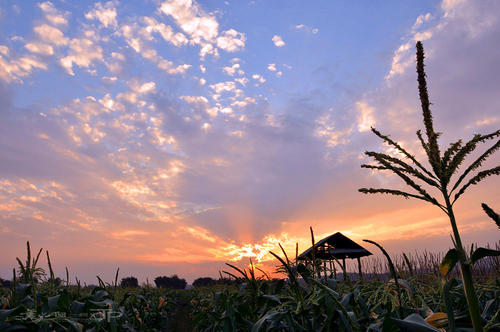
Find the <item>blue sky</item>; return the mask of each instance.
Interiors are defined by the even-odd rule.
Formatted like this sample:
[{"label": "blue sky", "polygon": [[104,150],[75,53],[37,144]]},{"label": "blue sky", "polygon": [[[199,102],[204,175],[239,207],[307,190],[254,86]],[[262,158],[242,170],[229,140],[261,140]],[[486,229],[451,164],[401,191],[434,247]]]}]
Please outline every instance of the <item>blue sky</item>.
[{"label": "blue sky", "polygon": [[[26,240],[52,251],[61,264],[69,264],[86,279],[97,272],[84,266],[90,261],[100,266],[122,265],[143,279],[160,270],[189,276],[215,275],[224,261],[255,258],[262,264],[272,264],[268,254],[280,242],[293,249],[297,241],[307,247],[309,225],[323,236],[340,230],[356,240],[368,237],[382,242],[394,253],[423,247],[442,251],[449,246],[449,225],[440,211],[422,203],[383,197],[367,197],[357,192],[360,187],[382,185],[402,186],[397,179],[360,169],[365,149],[388,151],[368,130],[374,125],[423,158],[414,134],[421,126],[414,65],[414,42],[422,39],[426,50],[431,99],[437,128],[445,133],[440,141],[445,145],[453,139],[496,130],[499,124],[498,63],[500,51],[495,38],[500,31],[499,6],[495,1],[476,2],[464,0],[387,2],[359,1],[205,1],[171,0],[135,2],[5,1],[0,4],[0,156],[0,227],[2,239],[1,277],[9,271],[15,256],[20,254]],[[458,208],[466,241],[492,243],[498,239],[492,224],[483,218],[479,203],[488,202],[495,208],[493,197],[498,196],[498,179],[493,179],[466,197]]]}]

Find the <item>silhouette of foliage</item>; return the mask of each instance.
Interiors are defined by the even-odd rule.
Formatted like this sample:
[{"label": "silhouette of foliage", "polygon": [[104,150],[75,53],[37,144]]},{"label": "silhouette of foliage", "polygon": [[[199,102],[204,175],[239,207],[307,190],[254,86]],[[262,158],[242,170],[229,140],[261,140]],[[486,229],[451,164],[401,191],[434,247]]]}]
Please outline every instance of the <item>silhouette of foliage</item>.
[{"label": "silhouette of foliage", "polygon": [[162,276],[156,277],[154,280],[156,287],[160,288],[179,289],[185,289],[187,283],[185,279],[181,279],[176,275],[170,276],[172,277]]},{"label": "silhouette of foliage", "polygon": [[193,286],[196,287],[203,287],[215,285],[217,282],[218,281],[214,279],[209,277],[199,277],[201,278],[197,278],[193,283]]},{"label": "silhouette of foliage", "polygon": [[130,276],[131,277],[122,278],[122,279],[120,283],[120,287],[125,288],[138,288],[139,286],[137,278]]},{"label": "silhouette of foliage", "polygon": [[482,203],[482,207],[485,212],[496,224],[500,229],[500,216],[492,209],[486,204],[484,203]]}]

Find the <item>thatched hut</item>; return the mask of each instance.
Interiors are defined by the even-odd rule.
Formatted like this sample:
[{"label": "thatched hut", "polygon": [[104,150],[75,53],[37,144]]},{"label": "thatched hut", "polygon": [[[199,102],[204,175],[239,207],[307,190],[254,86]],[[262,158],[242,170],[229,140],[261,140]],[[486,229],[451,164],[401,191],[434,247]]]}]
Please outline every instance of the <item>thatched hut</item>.
[{"label": "thatched hut", "polygon": [[[325,267],[325,274],[326,272],[326,262],[329,261],[330,269],[336,276],[336,270],[333,261],[341,261],[345,271],[346,263],[346,259],[357,259],[360,279],[362,278],[361,257],[372,255],[372,253],[339,232],[338,232],[315,243],[314,248],[314,255],[315,259],[323,260],[323,264]],[[311,260],[313,256],[313,248],[311,247],[298,256],[298,260]]]}]

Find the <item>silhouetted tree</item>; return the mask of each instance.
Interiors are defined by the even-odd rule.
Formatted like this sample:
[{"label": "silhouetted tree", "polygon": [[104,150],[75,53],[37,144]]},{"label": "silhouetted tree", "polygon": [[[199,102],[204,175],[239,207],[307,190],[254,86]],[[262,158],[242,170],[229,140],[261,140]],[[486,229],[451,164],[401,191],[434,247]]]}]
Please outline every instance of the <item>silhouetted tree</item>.
[{"label": "silhouetted tree", "polygon": [[199,277],[201,278],[197,278],[193,283],[193,287],[203,287],[212,286],[216,284],[218,282],[214,279],[209,277]]},{"label": "silhouetted tree", "polygon": [[130,276],[131,277],[122,278],[120,285],[120,287],[125,288],[138,288],[139,286],[137,278]]},{"label": "silhouetted tree", "polygon": [[170,277],[162,276],[156,277],[154,280],[156,287],[160,288],[179,289],[183,289],[186,287],[187,283],[185,279],[181,279],[176,275],[174,275]]},{"label": "silhouetted tree", "polygon": [[12,288],[13,284],[14,283],[10,280],[3,280],[1,277],[0,280],[0,287],[11,288]]}]

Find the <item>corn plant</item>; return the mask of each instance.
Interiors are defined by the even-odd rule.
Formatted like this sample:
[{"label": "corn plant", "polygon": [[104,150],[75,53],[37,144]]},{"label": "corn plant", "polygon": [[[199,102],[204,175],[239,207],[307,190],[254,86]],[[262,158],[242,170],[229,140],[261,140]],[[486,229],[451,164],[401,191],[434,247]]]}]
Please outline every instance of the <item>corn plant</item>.
[{"label": "corn plant", "polygon": [[17,257],[16,257],[19,267],[19,271],[20,281],[26,283],[34,283],[41,280],[39,279],[45,275],[45,271],[42,267],[37,267],[38,260],[43,248],[41,248],[36,256],[32,258],[31,253],[31,249],[29,241],[27,241],[27,257],[24,265],[21,260]]},{"label": "corn plant", "polygon": [[[442,154],[438,142],[440,133],[435,132],[427,88],[426,75],[424,68],[424,50],[421,42],[417,42],[417,61],[418,87],[425,128],[426,141],[419,129],[417,136],[424,150],[431,168],[427,168],[399,144],[387,136],[372,128],[373,133],[411,161],[413,165],[401,159],[386,154],[374,152],[364,152],[376,161],[376,165],[365,164],[360,167],[381,171],[388,170],[399,176],[408,186],[412,188],[413,192],[381,188],[360,188],[360,192],[367,194],[381,193],[418,199],[428,202],[440,208],[449,218],[453,234],[452,238],[454,246],[447,254],[441,266],[441,271],[445,276],[459,262],[469,311],[475,331],[483,331],[478,301],[475,293],[472,275],[472,266],[475,261],[486,256],[496,255],[500,253],[482,248],[478,248],[468,256],[466,252],[460,236],[453,208],[455,203],[471,185],[475,185],[491,176],[500,174],[500,166],[480,171],[473,176],[469,176],[481,166],[483,162],[500,148],[500,139],[470,164],[463,172],[459,173],[459,169],[466,157],[472,153],[482,143],[500,137],[500,129],[488,135],[476,134],[471,140],[464,144],[461,139],[453,143]],[[424,186],[436,188],[442,195],[441,201],[430,193]]]},{"label": "corn plant", "polygon": [[482,207],[484,211],[496,224],[500,229],[500,216],[491,208],[486,204],[484,203],[482,203]]}]

